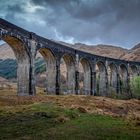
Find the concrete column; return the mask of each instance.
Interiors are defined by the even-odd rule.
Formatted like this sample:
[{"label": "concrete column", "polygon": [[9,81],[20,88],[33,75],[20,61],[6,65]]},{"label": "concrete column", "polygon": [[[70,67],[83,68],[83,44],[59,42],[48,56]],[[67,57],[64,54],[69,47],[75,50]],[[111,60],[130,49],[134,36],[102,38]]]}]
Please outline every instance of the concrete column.
[{"label": "concrete column", "polygon": [[91,70],[91,76],[90,74],[91,78],[90,80],[91,82],[91,88],[90,95],[93,95],[93,72]]},{"label": "concrete column", "polygon": [[97,89],[96,84],[97,84],[96,81],[96,72],[93,72],[93,88],[92,86],[93,90],[93,95],[97,96],[95,95],[97,95],[97,91],[96,87]]},{"label": "concrete column", "polygon": [[91,95],[96,95],[96,72],[91,72]]},{"label": "concrete column", "polygon": [[80,94],[79,85],[79,56],[80,55],[76,54],[76,58],[75,67],[75,92],[77,95]]},{"label": "concrete column", "polygon": [[106,95],[106,73],[103,69],[103,71],[100,71],[99,76],[99,84],[98,82],[99,86],[99,95],[104,96]]},{"label": "concrete column", "polygon": [[106,66],[105,71],[105,85],[106,83],[105,89],[106,87],[105,91],[106,93],[104,94],[108,95],[109,91],[108,78],[108,71],[107,73],[108,65],[108,61],[106,59],[105,64],[105,68]]},{"label": "concrete column", "polygon": [[126,86],[127,90],[127,94],[130,95],[131,98],[132,96],[130,89],[130,74],[128,72],[127,77],[127,82],[126,80],[127,86],[126,84],[127,88]]},{"label": "concrete column", "polygon": [[36,85],[35,78],[35,57],[37,52],[36,49],[36,42],[32,40],[31,39],[30,46],[31,44],[30,48],[31,46],[30,54],[31,52],[30,61],[30,66],[29,79],[30,77],[29,81],[30,79],[29,84],[29,95],[35,95],[36,94],[36,90],[35,85]]},{"label": "concrete column", "polygon": [[71,59],[71,62],[67,63],[66,62],[67,68],[67,93],[70,94],[74,94],[75,92],[75,78],[76,80],[75,75],[76,77],[75,72],[75,65],[73,61]]},{"label": "concrete column", "polygon": [[[29,48],[26,48],[26,50],[20,45],[22,44],[17,44],[21,46],[21,51],[17,50],[16,45],[14,49],[14,46],[13,49],[15,53],[17,60],[18,65],[17,72],[17,92],[19,96],[30,95],[34,95],[36,94],[35,83],[34,66],[35,57],[36,53],[36,45],[35,41],[31,40],[29,40],[28,46],[24,46]],[[29,52],[26,51],[28,50]]]},{"label": "concrete column", "polygon": [[26,59],[22,60],[21,62],[21,60],[17,60],[17,67],[18,65],[17,72],[17,94],[20,96],[31,95],[31,91],[32,89],[31,84],[32,86],[31,74],[32,76],[31,72],[32,74],[31,70],[32,71],[30,66],[30,62]]},{"label": "concrete column", "polygon": [[117,82],[116,93],[119,94],[120,92],[120,77],[118,72],[117,75]]},{"label": "concrete column", "polygon": [[80,91],[79,90],[79,71],[77,69],[75,72],[75,93],[78,95]]},{"label": "concrete column", "polygon": [[28,42],[21,41],[23,40],[18,39],[19,36],[16,37],[8,36],[3,37],[3,40],[9,44],[13,51],[16,57],[17,63],[17,94],[20,96],[30,95],[34,95],[36,94],[35,87],[34,67],[34,63],[36,52],[36,43],[34,39],[32,38],[32,34],[31,37],[29,40],[25,40]]},{"label": "concrete column", "polygon": [[105,86],[106,90],[105,88],[106,95],[108,95],[109,88],[108,81],[108,73],[106,72],[105,76],[106,88]]},{"label": "concrete column", "polygon": [[59,95],[60,93],[60,61],[58,60],[56,60],[56,95]]}]

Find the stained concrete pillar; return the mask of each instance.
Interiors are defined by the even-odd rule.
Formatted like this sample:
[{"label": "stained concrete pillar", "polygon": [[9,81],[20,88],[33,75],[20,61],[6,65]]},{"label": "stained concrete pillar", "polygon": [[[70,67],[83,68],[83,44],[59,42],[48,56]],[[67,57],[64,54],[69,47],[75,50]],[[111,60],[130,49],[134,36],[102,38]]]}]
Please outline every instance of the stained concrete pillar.
[{"label": "stained concrete pillar", "polygon": [[90,69],[84,68],[85,69],[84,74],[84,91],[85,95],[90,95],[91,91],[91,73]]},{"label": "stained concrete pillar", "polygon": [[75,73],[75,93],[78,95],[80,91],[79,90],[79,71],[76,70]]},{"label": "stained concrete pillar", "polygon": [[105,85],[106,83],[105,90],[105,94],[108,95],[109,88],[108,83],[108,73],[106,71],[105,76]]},{"label": "stained concrete pillar", "polygon": [[118,72],[117,75],[117,80],[116,93],[119,94],[120,92],[120,77]]},{"label": "stained concrete pillar", "polygon": [[107,74],[110,75],[109,78],[109,84],[110,92],[114,92],[112,93],[116,92],[117,86],[117,73],[116,68],[115,70],[112,66],[111,72]]},{"label": "stained concrete pillar", "polygon": [[96,95],[96,61],[94,60],[91,64],[91,81],[90,79],[91,83],[91,90],[90,94],[92,95]]},{"label": "stained concrete pillar", "polygon": [[121,93],[127,93],[128,91],[128,70],[126,66],[127,65],[122,64],[121,66],[120,64],[120,85]]},{"label": "stained concrete pillar", "polygon": [[138,73],[138,68],[134,65],[130,66],[129,67],[130,80],[137,76],[138,76],[139,72]]},{"label": "stained concrete pillar", "polygon": [[96,95],[96,72],[91,72],[91,95]]},{"label": "stained concrete pillar", "polygon": [[46,85],[46,90],[47,94],[52,95],[54,95],[56,92],[56,86],[55,88],[56,84],[55,85],[56,81],[56,64],[49,60],[46,62],[46,83],[45,87]]},{"label": "stained concrete pillar", "polygon": [[75,92],[77,95],[80,94],[79,85],[79,56],[80,55],[76,54],[76,58],[75,69]]},{"label": "stained concrete pillar", "polygon": [[60,93],[60,60],[57,59],[56,62],[56,95],[59,95]]},{"label": "stained concrete pillar", "polygon": [[17,94],[21,96],[28,95],[32,95],[33,91],[32,93],[32,79],[31,81],[32,74],[32,70],[29,60],[25,59],[23,60],[17,60]]},{"label": "stained concrete pillar", "polygon": [[93,95],[93,72],[91,70],[91,80],[90,78],[91,83],[90,83],[91,85],[90,88],[91,86],[90,95]]},{"label": "stained concrete pillar", "polygon": [[131,96],[133,96],[129,94],[131,94],[130,87],[130,74],[128,72],[127,77],[127,82],[126,80],[127,84],[126,87],[127,85],[126,89],[127,87],[126,91],[127,89],[127,94]]},{"label": "stained concrete pillar", "polygon": [[72,60],[68,63],[66,63],[67,67],[67,93],[70,94],[74,94],[75,92],[75,75],[76,77],[75,72],[75,66],[73,61]]},{"label": "stained concrete pillar", "polygon": [[52,95],[54,95],[56,92],[56,86],[55,88],[56,84],[56,63],[52,60],[48,59],[48,61],[46,63],[46,90],[47,94]]},{"label": "stained concrete pillar", "polygon": [[18,95],[22,95],[20,96],[27,95],[34,95],[36,94],[35,83],[35,76],[34,69],[35,71],[34,64],[36,52],[36,45],[35,41],[31,40],[30,40],[28,44],[30,49],[30,51],[29,49],[30,55],[28,56],[20,57],[20,54],[16,54],[19,56],[17,60],[18,66],[17,70],[17,74],[18,90],[17,88]]},{"label": "stained concrete pillar", "polygon": [[[61,62],[63,66],[66,66],[66,70],[63,74],[62,71],[63,73],[63,69],[61,67],[61,75],[63,75],[65,79],[65,83],[64,83],[62,78],[61,81],[60,90],[62,94],[74,94],[75,92],[75,75],[76,77],[75,72],[75,61],[72,55],[68,54],[64,54],[62,58],[61,56]],[[66,75],[65,73],[66,72]]]},{"label": "stained concrete pillar", "polygon": [[105,86],[106,84],[105,89],[105,91],[106,97],[109,93],[109,81],[108,76],[109,74],[107,70],[109,66],[109,64],[107,60],[105,62]]},{"label": "stained concrete pillar", "polygon": [[107,83],[106,79],[107,77],[105,67],[102,62],[99,62],[97,63],[98,67],[98,76],[96,76],[97,82],[96,81],[97,89],[97,94],[100,95],[105,96],[107,91]]},{"label": "stained concrete pillar", "polygon": [[35,74],[35,59],[37,51],[36,46],[37,46],[35,41],[31,39],[30,42],[30,63],[29,78],[29,95],[36,95],[36,88],[35,85],[36,87]]},{"label": "stained concrete pillar", "polygon": [[84,73],[83,86],[83,94],[86,95],[90,95],[91,93],[91,68],[89,63],[88,60],[83,58],[82,60],[81,58],[81,62],[83,69]]},{"label": "stained concrete pillar", "polygon": [[112,87],[114,92],[116,92],[117,86],[117,80],[118,82],[117,77],[117,71],[112,70],[114,71],[112,71],[111,83],[111,87]]},{"label": "stained concrete pillar", "polygon": [[36,44],[33,40],[32,38],[28,40],[25,41],[27,42],[24,42],[19,39],[18,40],[18,36],[16,37],[8,36],[4,36],[2,39],[9,44],[9,45],[12,49],[15,55],[17,62],[17,94],[21,96],[28,95],[34,95],[36,94],[35,87],[34,70],[34,63],[36,52]]},{"label": "stained concrete pillar", "polygon": [[46,48],[42,47],[44,48],[40,48],[39,51],[41,55],[42,55],[46,63],[46,78],[45,85],[46,93],[50,95],[52,95],[56,94],[56,59],[54,55],[54,54],[50,49]]},{"label": "stained concrete pillar", "polygon": [[93,80],[92,78],[93,83],[92,81],[93,86],[92,87],[93,91],[93,95],[97,96],[95,95],[97,95],[96,84],[97,84],[96,81],[96,72],[93,72],[92,74]]}]

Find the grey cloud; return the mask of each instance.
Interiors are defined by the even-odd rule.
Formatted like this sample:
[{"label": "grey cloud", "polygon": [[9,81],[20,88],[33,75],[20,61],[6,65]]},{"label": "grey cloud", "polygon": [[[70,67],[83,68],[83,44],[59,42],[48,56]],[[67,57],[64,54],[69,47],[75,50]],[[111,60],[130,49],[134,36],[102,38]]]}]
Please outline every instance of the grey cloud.
[{"label": "grey cloud", "polygon": [[[12,0],[10,6],[8,3],[1,7],[4,11],[3,16],[5,13],[5,18],[12,22],[35,32],[46,37],[56,39],[60,39],[66,41],[72,38],[74,42],[87,42],[91,44],[106,44],[119,45],[123,47],[132,47],[136,44],[140,42],[140,31],[139,27],[140,21],[140,0],[28,0],[26,1],[22,0],[14,3]],[[25,10],[26,5],[28,1],[32,6],[41,6],[42,8],[35,11],[36,12],[31,13]]]}]

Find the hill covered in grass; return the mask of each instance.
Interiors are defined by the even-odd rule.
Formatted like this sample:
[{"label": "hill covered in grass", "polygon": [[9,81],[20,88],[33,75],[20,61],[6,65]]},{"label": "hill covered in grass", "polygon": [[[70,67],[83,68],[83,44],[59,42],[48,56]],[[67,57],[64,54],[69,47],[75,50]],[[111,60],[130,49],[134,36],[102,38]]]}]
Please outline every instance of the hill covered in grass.
[{"label": "hill covered in grass", "polygon": [[0,59],[0,77],[2,77],[8,79],[16,78],[16,74],[17,76],[16,72],[17,74],[17,65],[16,60],[12,59],[6,59],[4,60]]},{"label": "hill covered in grass", "polygon": [[[17,77],[17,63],[15,59],[0,59],[0,77],[2,77],[8,79],[12,79]],[[43,59],[43,58],[38,57],[35,62],[35,72],[36,74],[44,72],[46,70],[45,63]]]}]

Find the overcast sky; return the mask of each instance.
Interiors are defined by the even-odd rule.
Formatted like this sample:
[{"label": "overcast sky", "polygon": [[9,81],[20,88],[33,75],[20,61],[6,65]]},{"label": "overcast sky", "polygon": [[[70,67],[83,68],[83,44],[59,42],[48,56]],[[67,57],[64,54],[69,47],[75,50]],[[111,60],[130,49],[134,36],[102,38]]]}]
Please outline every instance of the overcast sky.
[{"label": "overcast sky", "polygon": [[5,19],[17,25],[34,32],[40,35],[51,39],[65,41],[65,42],[74,43],[79,42],[87,44],[108,44],[115,45],[127,48],[131,48],[132,47],[140,42],[140,0],[0,0],[0,17]]}]

